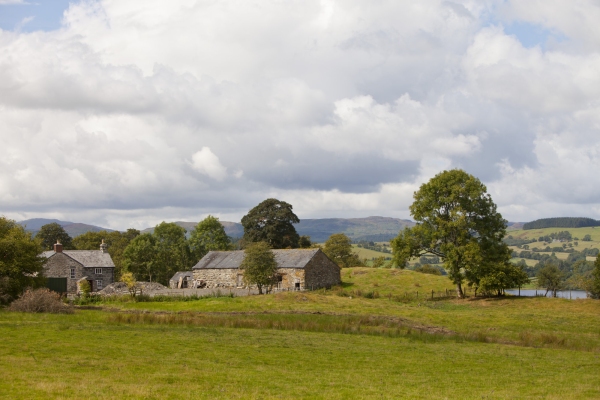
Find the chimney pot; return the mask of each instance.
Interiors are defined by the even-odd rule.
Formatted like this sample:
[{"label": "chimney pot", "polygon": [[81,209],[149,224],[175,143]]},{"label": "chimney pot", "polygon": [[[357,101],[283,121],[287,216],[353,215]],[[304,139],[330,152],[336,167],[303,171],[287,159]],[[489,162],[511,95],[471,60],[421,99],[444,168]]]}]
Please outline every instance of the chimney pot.
[{"label": "chimney pot", "polygon": [[100,249],[103,253],[107,253],[108,252],[107,250],[107,246],[108,248],[107,244],[104,243],[104,239],[102,239],[102,243],[100,245]]},{"label": "chimney pot", "polygon": [[63,245],[57,240],[57,242],[58,243],[54,244],[54,251],[57,253],[62,253],[63,249]]}]

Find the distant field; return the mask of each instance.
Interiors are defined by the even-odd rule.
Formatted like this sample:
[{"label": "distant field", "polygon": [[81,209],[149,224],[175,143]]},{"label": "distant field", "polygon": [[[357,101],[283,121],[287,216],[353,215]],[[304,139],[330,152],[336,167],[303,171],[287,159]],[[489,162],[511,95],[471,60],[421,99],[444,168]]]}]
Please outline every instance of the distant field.
[{"label": "distant field", "polygon": [[357,245],[353,245],[353,252],[358,255],[361,260],[365,258],[369,259],[380,257],[382,256],[387,257],[391,257],[392,255],[393,254],[380,252],[368,249],[357,247]]},{"label": "distant field", "polygon": [[[586,227],[584,228],[549,228],[529,230],[516,230],[510,231],[506,234],[513,236],[514,238],[529,239],[533,238],[537,239],[541,236],[549,235],[552,233],[563,231],[569,231],[573,237],[579,238],[577,247],[572,241],[574,250],[582,250],[585,248],[600,248],[600,227]],[[545,247],[546,245],[542,242],[535,242],[528,245],[531,247]],[[582,241],[583,237],[588,234],[591,236],[592,241],[586,242]],[[550,247],[562,245],[559,243],[550,243]]]}]

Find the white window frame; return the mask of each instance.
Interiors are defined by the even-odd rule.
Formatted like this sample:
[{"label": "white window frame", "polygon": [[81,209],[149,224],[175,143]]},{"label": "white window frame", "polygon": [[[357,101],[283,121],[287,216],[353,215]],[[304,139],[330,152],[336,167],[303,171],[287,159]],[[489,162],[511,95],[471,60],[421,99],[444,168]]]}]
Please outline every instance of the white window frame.
[{"label": "white window frame", "polygon": [[70,277],[71,279],[75,279],[76,277],[76,269],[74,268],[70,268]]},{"label": "white window frame", "polygon": [[95,274],[98,275],[102,275],[102,270],[104,269],[100,268],[95,268]]},{"label": "white window frame", "polygon": [[99,291],[103,289],[103,281],[101,280],[96,280],[96,291]]}]

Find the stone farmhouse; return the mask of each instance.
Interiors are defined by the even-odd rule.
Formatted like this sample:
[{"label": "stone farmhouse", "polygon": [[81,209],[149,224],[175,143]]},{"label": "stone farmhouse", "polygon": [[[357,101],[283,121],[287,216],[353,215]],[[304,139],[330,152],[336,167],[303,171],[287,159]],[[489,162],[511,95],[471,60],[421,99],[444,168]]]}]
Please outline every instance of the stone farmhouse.
[{"label": "stone farmhouse", "polygon": [[[276,288],[282,290],[295,290],[314,289],[333,286],[341,283],[341,269],[319,249],[282,249],[273,251],[278,267]],[[211,251],[202,258],[193,268],[194,287],[219,288],[244,288],[243,275],[240,265],[244,258],[244,250],[236,251]]]},{"label": "stone farmhouse", "polygon": [[63,250],[62,244],[56,243],[53,250],[41,253],[47,260],[44,266],[44,275],[48,280],[48,287],[58,292],[70,294],[76,294],[78,291],[78,283],[83,280],[87,280],[90,284],[91,291],[95,292],[114,282],[114,272],[115,266],[107,250],[107,246],[103,240],[99,250]]}]

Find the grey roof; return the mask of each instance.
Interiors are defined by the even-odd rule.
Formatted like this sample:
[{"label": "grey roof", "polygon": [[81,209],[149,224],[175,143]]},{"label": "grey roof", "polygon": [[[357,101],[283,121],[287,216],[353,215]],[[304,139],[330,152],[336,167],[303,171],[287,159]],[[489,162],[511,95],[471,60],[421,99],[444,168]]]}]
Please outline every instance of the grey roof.
[{"label": "grey roof", "polygon": [[[244,258],[244,250],[237,251],[211,251],[202,258],[192,269],[238,269]],[[320,249],[282,249],[273,251],[278,268],[288,268],[303,269]]]},{"label": "grey roof", "polygon": [[192,271],[186,271],[182,272],[179,272],[175,273],[173,277],[169,280],[174,281],[178,281],[180,278],[181,277],[193,278],[193,274]]},{"label": "grey roof", "polygon": [[[104,268],[115,267],[115,266],[109,253],[106,253],[100,250],[63,250],[62,253],[73,259],[81,264],[85,267],[91,268],[92,267],[102,267]],[[58,253],[54,251],[46,251],[41,254],[48,259]]]}]

